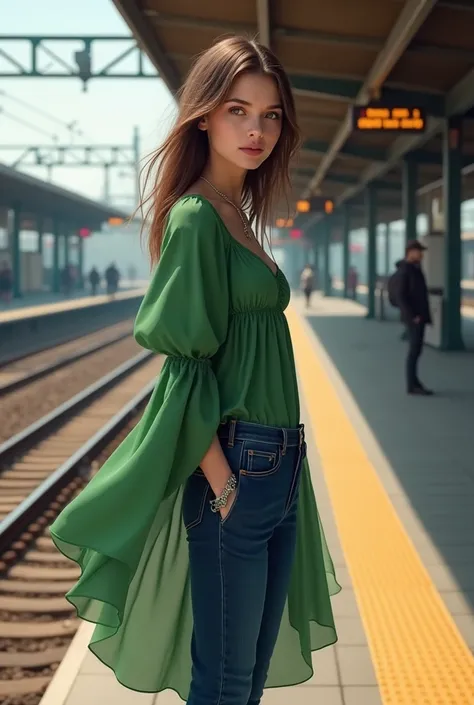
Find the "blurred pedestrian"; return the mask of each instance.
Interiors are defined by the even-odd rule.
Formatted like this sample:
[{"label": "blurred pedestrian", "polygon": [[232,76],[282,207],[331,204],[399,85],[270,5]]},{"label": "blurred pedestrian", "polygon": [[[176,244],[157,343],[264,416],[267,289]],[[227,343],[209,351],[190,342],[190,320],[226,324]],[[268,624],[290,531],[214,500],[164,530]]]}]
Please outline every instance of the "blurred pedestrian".
[{"label": "blurred pedestrian", "polygon": [[405,258],[397,263],[397,270],[390,278],[388,284],[389,298],[392,304],[399,306],[401,318],[406,327],[408,342],[408,352],[406,362],[406,386],[408,394],[415,395],[433,395],[432,391],[423,386],[418,376],[418,362],[422,353],[426,326],[432,323],[426,280],[421,265],[426,248],[418,240],[410,240],[406,246]]},{"label": "blurred pedestrian", "polygon": [[12,298],[13,284],[13,273],[10,264],[5,260],[0,263],[0,299],[6,303],[9,304]]},{"label": "blurred pedestrian", "polygon": [[89,274],[89,281],[91,289],[92,296],[96,296],[98,287],[99,287],[101,278],[97,268],[93,266]]},{"label": "blurred pedestrian", "polygon": [[114,296],[117,291],[119,283],[120,278],[120,274],[115,264],[116,263],[111,263],[107,268],[105,272],[106,286],[108,296],[109,295]]},{"label": "blurred pedestrian", "polygon": [[307,264],[303,270],[301,274],[300,281],[300,286],[305,298],[305,302],[306,308],[309,308],[311,304],[311,296],[314,289],[314,273],[311,265]]}]

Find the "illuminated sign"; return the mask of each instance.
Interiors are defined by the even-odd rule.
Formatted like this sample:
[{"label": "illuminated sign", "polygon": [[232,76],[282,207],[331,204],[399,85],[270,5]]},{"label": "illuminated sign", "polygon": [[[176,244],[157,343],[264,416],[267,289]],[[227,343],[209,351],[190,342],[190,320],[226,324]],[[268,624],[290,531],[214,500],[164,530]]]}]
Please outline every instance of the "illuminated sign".
[{"label": "illuminated sign", "polygon": [[399,106],[395,107],[369,105],[367,106],[352,106],[352,124],[354,130],[362,132],[381,132],[404,133],[420,133],[425,131],[426,127],[426,113],[424,109],[419,107],[403,107]]},{"label": "illuminated sign", "polygon": [[291,229],[290,232],[290,238],[293,239],[299,239],[303,237],[303,231],[300,229]]},{"label": "illuminated sign", "polygon": [[297,212],[302,213],[306,213],[310,211],[311,207],[310,201],[306,200],[301,200],[296,202],[296,208]]},{"label": "illuminated sign", "polygon": [[109,217],[108,222],[109,225],[112,226],[118,226],[123,225],[124,221],[124,219],[120,217]]},{"label": "illuminated sign", "polygon": [[277,228],[288,228],[292,227],[294,222],[293,219],[291,219],[277,218],[275,224]]}]

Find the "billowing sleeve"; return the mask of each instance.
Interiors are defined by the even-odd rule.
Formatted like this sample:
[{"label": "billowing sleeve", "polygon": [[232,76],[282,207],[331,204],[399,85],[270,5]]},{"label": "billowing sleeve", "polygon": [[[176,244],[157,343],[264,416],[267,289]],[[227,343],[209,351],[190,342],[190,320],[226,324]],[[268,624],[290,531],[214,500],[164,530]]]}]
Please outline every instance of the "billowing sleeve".
[{"label": "billowing sleeve", "polygon": [[[142,671],[146,658],[133,636],[138,628],[148,632],[149,620],[179,622],[185,612],[184,587],[178,583],[186,577],[185,541],[180,513],[183,483],[198,466],[208,449],[220,422],[219,391],[211,359],[226,339],[228,320],[227,241],[211,206],[204,201],[190,197],[179,202],[169,214],[160,260],[136,318],[134,335],[141,346],[167,356],[151,398],[139,422],[82,491],[61,513],[51,527],[51,535],[59,550],[81,566],[81,577],[67,595],[80,617],[97,623],[94,652],[117,672],[120,682],[135,683],[138,678],[146,680]],[[160,677],[155,667],[155,681]]]}]

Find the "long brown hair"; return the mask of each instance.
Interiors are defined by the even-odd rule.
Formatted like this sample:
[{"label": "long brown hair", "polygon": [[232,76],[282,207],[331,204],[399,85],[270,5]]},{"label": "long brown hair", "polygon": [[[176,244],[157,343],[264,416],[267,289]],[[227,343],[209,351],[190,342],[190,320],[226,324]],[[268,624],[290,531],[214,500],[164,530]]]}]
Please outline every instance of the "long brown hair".
[{"label": "long brown hair", "polygon": [[255,221],[257,230],[262,240],[266,223],[270,220],[278,199],[290,192],[289,163],[299,145],[299,138],[294,101],[289,80],[280,62],[268,48],[254,41],[238,36],[232,36],[220,40],[198,57],[191,69],[179,93],[179,110],[176,122],[162,146],[153,154],[145,166],[146,174],[144,186],[145,192],[151,178],[153,185],[150,194],[141,202],[141,209],[148,202],[149,206],[143,222],[150,222],[148,246],[152,264],[158,260],[167,216],[173,205],[201,175],[208,159],[209,151],[207,132],[197,129],[201,118],[223,104],[235,79],[245,73],[262,73],[273,77],[277,85],[283,107],[282,130],[278,141],[270,156],[256,169],[247,172],[242,193],[242,207],[246,209],[251,223]]}]

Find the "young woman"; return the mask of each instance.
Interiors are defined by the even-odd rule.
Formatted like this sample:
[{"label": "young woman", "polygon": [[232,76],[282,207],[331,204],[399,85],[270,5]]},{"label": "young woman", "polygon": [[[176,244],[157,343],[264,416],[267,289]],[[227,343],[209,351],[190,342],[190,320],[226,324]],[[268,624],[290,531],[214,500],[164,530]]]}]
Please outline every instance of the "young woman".
[{"label": "young woman", "polygon": [[82,567],[81,578],[68,594],[80,617],[98,623],[89,648],[114,671],[118,680],[129,688],[152,693],[172,687],[190,705],[257,705],[265,687],[297,684],[312,677],[311,652],[336,641],[329,594],[338,590],[317,512],[306,455],[291,342],[284,312],[291,294],[284,275],[265,252],[259,239],[287,177],[289,161],[298,143],[295,110],[289,82],[278,60],[265,47],[236,36],[219,42],[198,58],[182,89],[176,125],[152,162],[158,169],[153,195],[149,247],[156,271],[136,319],[135,336],[141,345],[167,357],[152,397],[140,421],[79,496],[60,515],[50,530],[57,547]]}]

